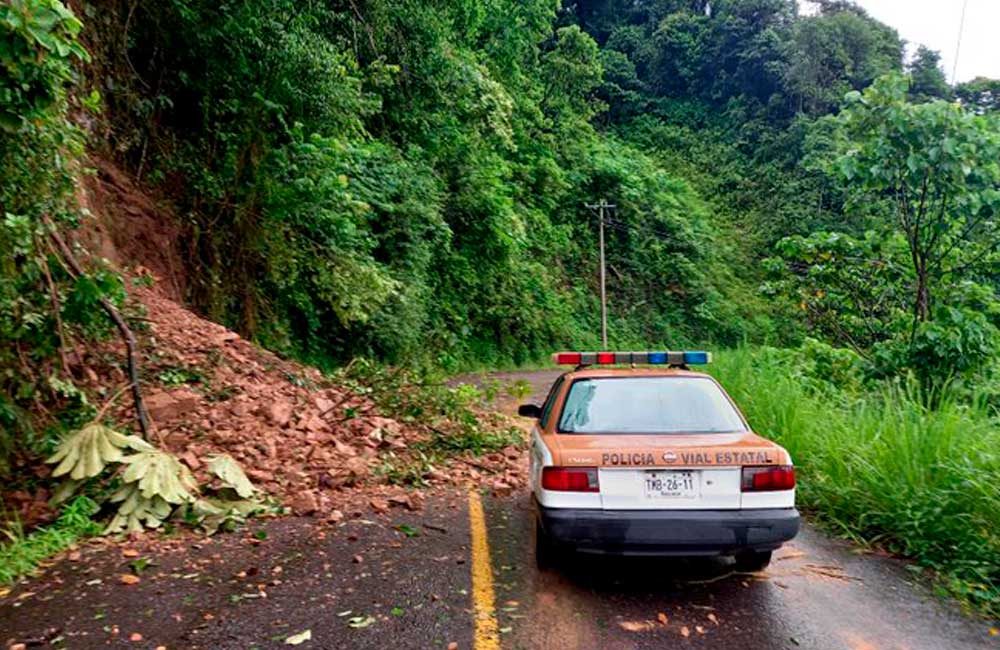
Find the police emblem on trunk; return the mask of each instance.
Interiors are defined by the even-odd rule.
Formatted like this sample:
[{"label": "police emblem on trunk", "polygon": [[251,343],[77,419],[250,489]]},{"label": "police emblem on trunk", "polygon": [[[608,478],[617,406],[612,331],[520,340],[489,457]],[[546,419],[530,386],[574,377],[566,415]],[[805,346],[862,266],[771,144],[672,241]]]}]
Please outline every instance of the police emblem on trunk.
[{"label": "police emblem on trunk", "polygon": [[671,451],[668,451],[663,453],[662,457],[665,462],[670,463],[674,463],[677,459],[677,454]]}]

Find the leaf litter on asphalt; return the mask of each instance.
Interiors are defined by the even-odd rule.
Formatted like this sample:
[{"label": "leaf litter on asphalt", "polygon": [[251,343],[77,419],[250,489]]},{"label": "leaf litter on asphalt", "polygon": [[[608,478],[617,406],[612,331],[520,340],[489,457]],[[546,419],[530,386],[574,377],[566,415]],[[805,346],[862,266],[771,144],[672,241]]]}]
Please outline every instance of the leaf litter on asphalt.
[{"label": "leaf litter on asphalt", "polygon": [[312,629],[308,629],[300,633],[290,636],[285,639],[285,644],[290,645],[299,645],[303,643],[312,639],[311,630]]},{"label": "leaf litter on asphalt", "polygon": [[376,619],[372,616],[357,616],[350,618],[347,622],[348,626],[355,629],[367,628],[374,623]]}]

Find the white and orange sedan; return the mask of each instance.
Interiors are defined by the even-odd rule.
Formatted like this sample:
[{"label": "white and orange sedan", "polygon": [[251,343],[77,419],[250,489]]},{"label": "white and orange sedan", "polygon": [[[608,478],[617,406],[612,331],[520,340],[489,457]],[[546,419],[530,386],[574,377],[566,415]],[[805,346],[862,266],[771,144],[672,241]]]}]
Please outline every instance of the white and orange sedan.
[{"label": "white and orange sedan", "polygon": [[736,405],[712,376],[690,370],[688,366],[711,361],[706,352],[564,352],[553,355],[555,363],[576,366],[557,379],[543,405],[521,405],[519,414],[537,419],[531,438],[530,481],[537,514],[536,555],[540,566],[548,566],[562,549],[609,554],[662,555],[732,555],[739,570],[760,570],[769,563],[772,552],[799,532],[799,514],[795,507],[795,471],[786,449],[752,432]]}]

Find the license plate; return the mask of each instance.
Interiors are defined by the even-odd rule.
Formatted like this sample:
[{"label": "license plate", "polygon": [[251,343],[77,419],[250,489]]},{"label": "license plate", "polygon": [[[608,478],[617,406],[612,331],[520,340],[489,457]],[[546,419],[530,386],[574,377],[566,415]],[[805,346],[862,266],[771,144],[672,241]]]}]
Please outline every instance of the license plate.
[{"label": "license plate", "polygon": [[700,471],[646,471],[644,477],[644,492],[647,499],[698,498],[700,489]]}]

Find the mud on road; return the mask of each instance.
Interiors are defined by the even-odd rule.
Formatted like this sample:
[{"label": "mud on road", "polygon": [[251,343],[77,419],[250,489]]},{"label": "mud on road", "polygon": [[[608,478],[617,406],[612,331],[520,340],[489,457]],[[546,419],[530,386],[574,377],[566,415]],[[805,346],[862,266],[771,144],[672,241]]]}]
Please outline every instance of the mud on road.
[{"label": "mud on road", "polygon": [[[483,497],[485,568],[490,576],[489,607],[483,610],[483,591],[473,578],[474,527],[470,527],[469,494],[448,487],[429,494],[422,512],[395,509],[380,514],[361,507],[338,523],[302,518],[257,521],[241,532],[204,539],[188,535],[148,538],[124,546],[96,544],[61,559],[0,599],[0,644],[67,648],[402,648],[491,648],[481,629],[494,630],[500,648],[629,649],[655,648],[909,650],[1000,647],[984,622],[963,616],[951,603],[938,599],[905,562],[862,552],[806,526],[798,538],[778,552],[767,572],[736,574],[727,561],[567,556],[557,569],[539,572],[533,561],[533,522],[528,495],[522,490],[506,497]],[[557,372],[506,374],[530,382],[539,401]],[[120,576],[139,573],[137,584],[124,584]],[[292,646],[306,631],[310,638]]]}]

